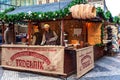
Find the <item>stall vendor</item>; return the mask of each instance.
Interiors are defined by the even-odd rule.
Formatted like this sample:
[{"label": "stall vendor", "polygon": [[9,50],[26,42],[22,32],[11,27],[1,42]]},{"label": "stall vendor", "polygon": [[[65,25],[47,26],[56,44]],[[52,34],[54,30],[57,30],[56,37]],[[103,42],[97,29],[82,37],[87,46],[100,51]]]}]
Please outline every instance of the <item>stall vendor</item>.
[{"label": "stall vendor", "polygon": [[10,44],[14,43],[15,35],[15,33],[13,31],[13,25],[14,24],[10,23],[9,24],[4,32],[4,36],[5,44]]},{"label": "stall vendor", "polygon": [[40,45],[42,41],[42,34],[39,30],[37,25],[35,25],[33,29],[34,29],[33,40],[32,41],[32,45]]},{"label": "stall vendor", "polygon": [[56,42],[58,38],[58,37],[55,31],[54,31],[50,29],[50,25],[46,24],[45,24],[43,28],[44,29],[43,38],[42,36],[42,41],[41,45],[56,45],[57,43]]}]

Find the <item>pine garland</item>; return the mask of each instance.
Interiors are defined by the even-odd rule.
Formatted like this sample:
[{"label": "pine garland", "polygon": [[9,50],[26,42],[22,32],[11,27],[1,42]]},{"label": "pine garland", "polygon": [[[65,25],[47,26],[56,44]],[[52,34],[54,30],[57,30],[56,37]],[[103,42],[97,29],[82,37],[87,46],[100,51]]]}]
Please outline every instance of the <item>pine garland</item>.
[{"label": "pine garland", "polygon": [[1,19],[7,22],[14,22],[24,20],[53,20],[62,18],[69,14],[70,14],[69,9],[71,6],[78,4],[87,3],[87,1],[85,0],[74,0],[69,4],[68,5],[66,8],[58,10],[59,11],[50,12],[52,11],[48,12],[37,12],[25,13],[21,13],[10,15],[6,15],[5,13],[6,13],[13,10],[14,9],[4,10],[6,11],[3,13],[0,13],[0,19]]}]

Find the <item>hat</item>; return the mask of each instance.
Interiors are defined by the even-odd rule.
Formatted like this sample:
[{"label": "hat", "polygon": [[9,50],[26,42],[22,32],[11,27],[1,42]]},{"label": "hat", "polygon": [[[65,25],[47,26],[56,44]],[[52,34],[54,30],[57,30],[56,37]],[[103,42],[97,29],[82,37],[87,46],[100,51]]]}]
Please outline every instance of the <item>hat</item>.
[{"label": "hat", "polygon": [[47,24],[45,24],[43,28],[48,28],[51,27]]}]

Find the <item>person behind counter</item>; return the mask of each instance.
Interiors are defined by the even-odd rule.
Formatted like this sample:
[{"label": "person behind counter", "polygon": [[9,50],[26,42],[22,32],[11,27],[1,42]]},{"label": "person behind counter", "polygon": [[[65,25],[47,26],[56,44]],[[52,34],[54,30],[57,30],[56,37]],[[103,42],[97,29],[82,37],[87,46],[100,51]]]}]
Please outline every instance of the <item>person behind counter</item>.
[{"label": "person behind counter", "polygon": [[13,31],[13,25],[14,24],[10,23],[9,24],[4,32],[4,36],[5,44],[13,44],[14,42],[15,37],[15,33]]},{"label": "person behind counter", "polygon": [[42,41],[42,35],[40,31],[39,30],[37,25],[35,25],[34,28],[34,32],[33,36],[32,45],[40,45]]},{"label": "person behind counter", "polygon": [[57,43],[56,42],[58,37],[55,31],[51,30],[49,25],[47,24],[45,24],[43,28],[44,29],[43,38],[42,36],[42,41],[41,45],[56,45]]},{"label": "person behind counter", "polygon": [[21,44],[26,45],[28,44],[27,39],[27,35],[28,34],[24,33],[21,38]]}]

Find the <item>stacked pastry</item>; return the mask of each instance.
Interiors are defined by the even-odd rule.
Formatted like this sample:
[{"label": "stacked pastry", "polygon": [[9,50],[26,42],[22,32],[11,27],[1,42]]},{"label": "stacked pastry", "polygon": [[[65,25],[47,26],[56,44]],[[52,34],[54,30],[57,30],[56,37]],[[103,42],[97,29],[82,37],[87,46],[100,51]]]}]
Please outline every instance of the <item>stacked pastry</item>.
[{"label": "stacked pastry", "polygon": [[70,8],[70,12],[72,13],[72,17],[74,18],[81,19],[89,19],[97,17],[96,16],[96,10],[95,6],[88,4],[82,4],[78,5],[79,4],[75,5]]}]

